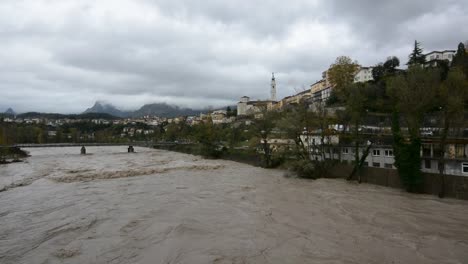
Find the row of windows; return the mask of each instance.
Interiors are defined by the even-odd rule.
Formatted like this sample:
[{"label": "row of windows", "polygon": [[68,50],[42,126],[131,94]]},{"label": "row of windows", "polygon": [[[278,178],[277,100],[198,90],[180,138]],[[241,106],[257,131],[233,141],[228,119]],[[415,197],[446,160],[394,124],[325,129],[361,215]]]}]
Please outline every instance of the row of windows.
[{"label": "row of windows", "polygon": [[[428,144],[423,144],[422,148],[423,154],[423,156],[428,157],[440,157],[442,154],[442,152],[439,145],[437,144],[432,145]],[[468,156],[465,152],[465,144],[455,144],[454,153],[453,153],[455,158],[465,158]],[[450,152],[448,148],[444,152],[449,153]],[[431,148],[432,146],[432,150],[431,152]]]},{"label": "row of windows", "polygon": [[[443,58],[445,56],[442,55],[431,55],[430,58],[430,60],[439,59]],[[446,55],[445,57],[449,59],[453,59],[452,58],[453,55],[451,54]]]},{"label": "row of windows", "polygon": [[[384,152],[385,156],[389,157],[393,157],[393,150],[384,150]],[[381,154],[381,150],[377,149],[375,149],[372,151],[372,155],[375,156],[380,156]],[[342,151],[343,154],[349,154],[349,148],[343,148]],[[351,149],[351,152],[354,153],[355,153],[354,149]]]},{"label": "row of windows", "polygon": [[[381,168],[382,166],[382,164],[378,162],[372,162],[371,166],[370,166],[369,162],[365,161],[363,165],[367,167],[371,167]],[[461,164],[461,170],[463,174],[468,174],[468,162],[466,162]],[[431,160],[425,160],[425,166],[424,164],[425,169],[431,169]],[[393,168],[393,164],[388,163],[384,163],[383,166],[385,168],[391,169]],[[437,169],[438,166],[436,164],[436,168],[433,169]],[[351,163],[354,161],[348,161]]]},{"label": "row of windows", "polygon": [[[393,164],[389,163],[385,163],[383,164],[384,166],[382,167],[391,169],[393,168]],[[381,166],[382,168],[381,163],[377,162],[373,162],[372,165],[372,167],[381,168]],[[365,166],[369,167],[369,163],[368,162],[364,162],[364,166]]]},{"label": "row of windows", "polygon": [[[463,174],[468,174],[468,163],[462,163],[461,165],[461,169]],[[427,169],[431,169],[431,160],[425,160],[425,168]],[[380,162],[373,162],[372,165],[372,167],[376,167],[378,168],[382,167]],[[393,164],[388,163],[384,163],[383,166],[385,168],[389,168],[389,169],[393,168]],[[370,167],[369,166],[369,162],[364,162],[364,166]]]},{"label": "row of windows", "polygon": [[[385,156],[389,157],[393,157],[393,150],[385,150],[384,152]],[[381,151],[377,149],[376,149],[374,150],[373,151],[373,156],[379,156],[381,155]]]},{"label": "row of windows", "polygon": [[[463,174],[468,174],[468,163],[462,163],[461,166],[461,170]],[[431,160],[427,159],[424,161],[424,165],[425,169],[432,169],[432,167]],[[433,169],[438,169],[438,166],[436,162],[436,167]]]}]

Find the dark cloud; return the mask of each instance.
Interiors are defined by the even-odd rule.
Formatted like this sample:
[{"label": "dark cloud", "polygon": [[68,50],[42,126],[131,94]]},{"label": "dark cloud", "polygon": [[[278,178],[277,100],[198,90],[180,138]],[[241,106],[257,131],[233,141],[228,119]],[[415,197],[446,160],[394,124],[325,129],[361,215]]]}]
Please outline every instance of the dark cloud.
[{"label": "dark cloud", "polygon": [[284,2],[272,1],[242,1],[138,0],[78,0],[74,1],[44,0],[25,1],[3,0],[0,7],[0,108],[12,107],[19,111],[37,110],[41,111],[80,112],[97,100],[105,100],[123,108],[135,108],[144,103],[165,102],[194,107],[219,106],[235,103],[242,94],[258,99],[267,98],[271,73],[276,71],[279,96],[289,95],[306,87],[320,78],[322,72],[340,55],[347,55],[366,65],[373,65],[391,55],[396,55],[405,61],[415,38],[422,41],[426,49],[453,49],[468,33],[468,28],[460,26],[466,24],[467,7],[463,0],[434,1],[372,1],[368,0],[350,1],[326,1],[296,0]]}]

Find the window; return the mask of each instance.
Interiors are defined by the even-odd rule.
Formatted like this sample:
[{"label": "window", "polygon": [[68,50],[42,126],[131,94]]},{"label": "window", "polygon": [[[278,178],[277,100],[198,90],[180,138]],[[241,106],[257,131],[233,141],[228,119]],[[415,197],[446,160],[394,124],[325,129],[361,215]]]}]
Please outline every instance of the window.
[{"label": "window", "polygon": [[342,154],[348,154],[349,153],[349,149],[347,148],[343,148],[342,152],[344,153]]},{"label": "window", "polygon": [[373,156],[380,156],[380,150],[376,149],[374,149],[373,152]]},{"label": "window", "polygon": [[425,168],[427,169],[431,169],[431,160],[427,159],[425,161]]},{"label": "window", "polygon": [[435,144],[434,146],[433,144],[433,157],[438,158],[442,156],[442,151],[439,144]]},{"label": "window", "polygon": [[464,151],[465,153],[465,146],[460,144],[457,144],[456,146],[456,150],[455,152],[456,158],[464,158],[465,154]]},{"label": "window", "polygon": [[462,173],[464,174],[468,174],[468,163],[462,163]]},{"label": "window", "polygon": [[425,157],[430,157],[431,155],[431,145],[427,144],[423,144],[422,146],[423,150],[423,154],[421,154]]},{"label": "window", "polygon": [[393,168],[392,164],[388,163],[385,163],[384,166],[385,168],[392,169]]},{"label": "window", "polygon": [[393,155],[393,150],[385,150],[385,156],[390,157],[394,156]]},{"label": "window", "polygon": [[364,162],[363,165],[364,166],[368,167],[369,165],[369,163],[368,162]]},{"label": "window", "polygon": [[375,167],[380,167],[380,163],[376,162],[373,162],[372,166]]}]

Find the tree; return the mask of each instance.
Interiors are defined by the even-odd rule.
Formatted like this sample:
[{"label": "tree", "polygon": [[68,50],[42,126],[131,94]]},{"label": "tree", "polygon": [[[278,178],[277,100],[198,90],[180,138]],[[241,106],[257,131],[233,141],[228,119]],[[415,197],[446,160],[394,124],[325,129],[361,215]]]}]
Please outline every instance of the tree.
[{"label": "tree", "polygon": [[295,144],[294,153],[297,159],[308,160],[309,158],[309,152],[301,137],[305,132],[309,132],[312,126],[311,122],[317,119],[311,117],[314,115],[309,111],[307,105],[301,102],[299,104],[285,112],[282,118],[278,120],[277,125],[280,130],[285,133],[288,139],[293,139]]},{"label": "tree", "polygon": [[331,65],[330,69],[328,71],[328,79],[339,99],[343,99],[346,98],[347,88],[354,82],[354,78],[360,67],[357,61],[352,61],[351,58],[345,56],[341,56],[336,59],[335,63]]},{"label": "tree", "polygon": [[463,43],[459,43],[458,47],[457,52],[454,57],[452,63],[452,67],[454,68],[458,68],[464,73],[466,78],[468,78],[468,56],[465,45]]},{"label": "tree", "polygon": [[261,108],[261,115],[260,113],[261,118],[257,119],[254,124],[254,132],[256,136],[262,140],[262,147],[263,145],[265,167],[270,167],[271,156],[270,149],[268,142],[268,138],[275,126],[275,122],[277,119],[278,113],[274,111],[269,111],[265,108]]},{"label": "tree", "polygon": [[395,72],[396,68],[400,66],[400,62],[398,58],[396,56],[392,56],[390,57],[389,57],[383,65],[383,66],[385,70],[388,74],[392,74]]},{"label": "tree", "polygon": [[[412,192],[416,192],[422,183],[421,170],[420,172],[421,156],[420,152],[421,146],[420,130],[425,113],[434,108],[434,100],[440,81],[440,75],[437,69],[426,69],[416,66],[409,69],[407,75],[398,75],[389,79],[387,88],[393,104],[392,121],[392,131],[394,142],[395,165],[407,191]],[[405,135],[400,127],[400,120],[402,120],[404,125],[407,129],[407,134]]]},{"label": "tree", "polygon": [[296,173],[298,177],[316,179],[325,175],[333,163],[325,158],[326,152],[329,151],[332,156],[330,145],[332,133],[328,126],[333,123],[326,110],[323,104],[317,105],[315,110],[311,111],[308,106],[304,101],[300,101],[297,105],[289,109],[283,113],[283,117],[277,122],[278,129],[289,139],[293,139],[295,144],[291,154],[295,158],[288,162],[288,168]]},{"label": "tree", "polygon": [[384,63],[380,63],[375,66],[374,67],[372,71],[373,78],[375,82],[379,82],[381,80],[385,77],[394,75],[396,72],[396,68],[400,66],[400,62],[398,58],[396,56],[392,56],[388,58],[387,59]]},{"label": "tree", "polygon": [[195,136],[198,141],[201,145],[201,152],[203,156],[210,158],[219,158],[222,153],[219,147],[219,142],[220,136],[217,129],[213,123],[210,116],[206,121],[202,123],[197,126],[197,130],[195,132]]},{"label": "tree", "polygon": [[409,56],[409,60],[407,64],[408,65],[410,66],[415,65],[422,65],[426,62],[425,57],[423,53],[423,49],[421,48],[421,44],[416,40],[415,39],[414,48],[412,52]]},{"label": "tree", "polygon": [[403,116],[408,129],[409,135],[413,137],[419,137],[419,130],[423,120],[424,114],[434,107],[437,88],[440,82],[440,77],[438,69],[424,69],[420,67],[410,67],[407,74],[403,76],[397,76],[391,79],[387,88],[389,94],[395,99],[396,107]]},{"label": "tree", "polygon": [[444,174],[445,166],[445,159],[446,143],[449,131],[455,127],[463,127],[463,122],[465,106],[465,100],[467,99],[468,93],[467,89],[468,83],[461,69],[456,68],[449,73],[447,78],[438,89],[439,97],[440,120],[442,128],[443,128],[440,134],[440,147],[441,153],[438,164],[440,183],[439,197],[445,197],[445,178]]},{"label": "tree", "polygon": [[348,180],[352,180],[351,179],[356,172],[358,175],[358,181],[361,182],[359,170],[363,165],[364,161],[367,156],[366,153],[368,154],[369,146],[364,153],[363,158],[359,156],[361,143],[362,140],[360,131],[361,125],[366,114],[366,104],[367,98],[365,88],[366,90],[366,84],[360,83],[356,83],[349,88],[348,97],[346,101],[346,110],[349,111],[351,124],[353,124],[353,135],[352,139],[354,143],[355,148],[354,152],[355,158],[355,165],[352,173],[349,175]]},{"label": "tree", "polygon": [[384,78],[385,74],[385,68],[383,64],[382,63],[378,63],[380,64],[375,65],[372,70],[372,75],[375,82],[378,82]]}]

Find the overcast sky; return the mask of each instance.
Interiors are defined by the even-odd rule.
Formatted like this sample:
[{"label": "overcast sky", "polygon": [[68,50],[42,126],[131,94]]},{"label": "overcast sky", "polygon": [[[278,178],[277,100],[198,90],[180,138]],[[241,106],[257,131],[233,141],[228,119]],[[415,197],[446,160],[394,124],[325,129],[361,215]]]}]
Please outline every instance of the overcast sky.
[{"label": "overcast sky", "polygon": [[276,72],[278,97],[291,95],[316,81],[337,56],[346,55],[366,66],[374,65],[391,55],[397,55],[405,64],[415,39],[421,41],[425,50],[456,49],[459,42],[468,40],[468,6],[464,0],[353,0],[300,0],[278,1],[237,0],[233,1],[211,0],[198,1],[190,0],[0,0],[0,112],[11,106],[16,112],[35,111],[70,113],[81,112],[98,100],[108,101],[123,109],[135,109],[146,103],[161,102],[197,108],[210,106],[215,107],[236,103],[241,96],[247,95],[254,99],[268,98],[271,72]]}]

